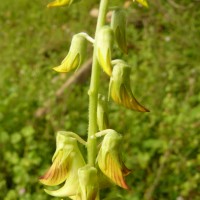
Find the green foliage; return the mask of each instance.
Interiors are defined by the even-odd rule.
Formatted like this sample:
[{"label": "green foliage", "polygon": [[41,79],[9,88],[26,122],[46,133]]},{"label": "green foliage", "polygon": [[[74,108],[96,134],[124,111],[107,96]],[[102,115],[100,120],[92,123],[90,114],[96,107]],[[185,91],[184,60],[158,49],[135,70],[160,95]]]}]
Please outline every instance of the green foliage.
[{"label": "green foliage", "polygon": [[[167,1],[160,3],[152,0],[147,10],[141,9],[135,4],[127,9],[128,21],[127,38],[129,46],[129,55],[122,58],[132,65],[132,88],[135,96],[144,103],[151,112],[143,115],[122,108],[111,102],[109,107],[111,127],[124,135],[123,147],[125,151],[124,158],[129,168],[133,169],[133,173],[127,179],[132,190],[128,192],[115,187],[111,190],[105,190],[101,197],[112,198],[117,193],[120,198],[130,200],[138,200],[146,198],[158,200],[176,199],[180,198],[198,200],[200,195],[199,189],[200,181],[199,169],[200,165],[200,154],[199,150],[200,140],[200,97],[199,93],[200,87],[200,62],[199,51],[200,47],[199,22],[200,12],[197,2],[182,0],[176,5]],[[55,140],[54,133],[60,129],[73,131],[85,136],[87,129],[87,90],[88,82],[72,88],[73,92],[66,91],[60,100],[56,100],[55,93],[69,75],[61,76],[52,71],[51,67],[57,66],[66,54],[66,50],[74,33],[86,30],[93,34],[96,19],[88,16],[88,10],[92,9],[97,1],[87,1],[73,5],[73,9],[60,9],[60,11],[45,9],[47,2],[19,0],[14,3],[10,0],[0,2],[0,23],[3,27],[1,32],[0,51],[1,55],[0,66],[0,155],[2,159],[0,166],[0,199],[11,200],[30,200],[34,199],[41,200],[50,199],[43,191],[43,187],[38,182],[38,178],[49,165],[51,156],[55,149]],[[39,118],[35,118],[35,111],[45,104],[50,98],[50,107],[47,114]],[[108,88],[108,80],[103,81],[103,87]],[[121,55],[121,51],[115,51],[116,58]]]}]

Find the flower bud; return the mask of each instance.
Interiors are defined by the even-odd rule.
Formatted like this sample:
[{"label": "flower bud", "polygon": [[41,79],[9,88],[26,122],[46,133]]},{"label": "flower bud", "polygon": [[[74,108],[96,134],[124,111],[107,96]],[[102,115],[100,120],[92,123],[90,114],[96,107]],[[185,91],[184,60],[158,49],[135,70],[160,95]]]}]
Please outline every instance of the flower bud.
[{"label": "flower bud", "polygon": [[133,2],[137,1],[139,4],[145,7],[148,7],[148,4],[146,0],[133,0]]},{"label": "flower bud", "polygon": [[98,98],[97,113],[97,121],[98,127],[100,131],[106,129],[108,129],[109,125],[108,117],[107,112],[107,105],[106,98],[102,95],[99,94]]},{"label": "flower bud", "polygon": [[78,170],[78,174],[80,189],[80,194],[81,200],[93,200],[97,199],[99,189],[97,173],[97,169],[94,167],[87,165]]},{"label": "flower bud", "polygon": [[55,71],[60,72],[68,72],[79,67],[83,63],[84,59],[86,56],[86,51],[87,41],[85,37],[80,33],[75,35],[74,35],[72,39],[71,45],[68,53],[64,60],[62,61],[61,65],[58,66],[53,68]]},{"label": "flower bud", "polygon": [[114,37],[112,29],[108,26],[103,26],[99,31],[97,35],[96,41],[97,49],[97,58],[99,63],[103,69],[105,73],[106,73],[110,76],[112,71],[111,64],[111,57],[113,42],[113,37]]},{"label": "flower bud", "polygon": [[127,53],[127,49],[126,34],[126,15],[124,11],[120,9],[115,9],[117,10],[114,10],[112,15],[111,22],[111,26],[113,30],[115,37],[115,38],[120,49],[125,53]]},{"label": "flower bud", "polygon": [[110,129],[107,129],[108,132],[104,137],[100,150],[98,155],[97,160],[99,167],[104,174],[116,184],[121,187],[125,189],[128,189],[128,187],[124,179],[124,176],[128,174],[130,171],[131,170],[127,169],[123,162],[121,160],[120,151],[120,147],[122,140],[122,136],[115,131]]},{"label": "flower bud", "polygon": [[117,60],[117,61],[113,69],[112,75],[110,81],[109,90],[109,94],[115,102],[129,109],[142,112],[149,112],[149,110],[142,106],[135,98],[132,93],[132,92],[130,84],[130,74],[131,70],[130,66],[125,63],[125,62],[121,60]]},{"label": "flower bud", "polygon": [[75,3],[81,0],[56,0],[52,2],[47,5],[48,8],[53,7],[65,6],[69,6],[73,3]]},{"label": "flower bud", "polygon": [[84,166],[85,162],[79,149],[77,144],[77,140],[75,138],[67,136],[68,135],[61,133],[63,132],[59,132],[57,136],[57,148],[52,160],[53,164],[52,165],[45,175],[40,178],[40,182],[46,185],[52,186],[57,185],[65,181],[65,184],[60,189],[51,191],[52,190],[48,190],[44,189],[46,190],[44,191],[53,196],[59,197],[63,197],[72,196],[76,194],[78,185],[78,169]]}]

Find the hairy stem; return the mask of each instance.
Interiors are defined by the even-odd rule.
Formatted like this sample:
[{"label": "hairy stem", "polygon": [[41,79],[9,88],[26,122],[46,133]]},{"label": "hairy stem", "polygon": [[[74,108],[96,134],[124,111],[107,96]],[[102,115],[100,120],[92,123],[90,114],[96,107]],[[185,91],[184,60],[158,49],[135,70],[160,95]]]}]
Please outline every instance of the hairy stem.
[{"label": "hairy stem", "polygon": [[[100,67],[97,60],[96,54],[97,48],[95,42],[94,44],[93,59],[90,86],[88,94],[89,94],[89,118],[88,137],[87,145],[88,155],[88,163],[93,166],[94,166],[97,152],[96,139],[95,137],[90,137],[93,136],[97,131],[97,103],[98,99],[99,81],[100,71]],[[105,23],[106,15],[108,7],[108,0],[101,0],[100,3],[99,12],[96,29],[95,34],[95,40],[96,38],[99,30]]]}]

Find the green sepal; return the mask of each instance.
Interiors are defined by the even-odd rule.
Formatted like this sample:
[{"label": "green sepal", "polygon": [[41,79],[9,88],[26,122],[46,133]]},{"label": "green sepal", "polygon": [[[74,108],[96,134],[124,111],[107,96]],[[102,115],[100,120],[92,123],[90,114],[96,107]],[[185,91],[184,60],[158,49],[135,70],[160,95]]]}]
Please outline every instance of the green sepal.
[{"label": "green sepal", "polygon": [[79,2],[81,0],[56,0],[52,2],[50,2],[47,6],[48,8],[55,7],[65,6],[69,6],[73,3]]},{"label": "green sepal", "polygon": [[127,49],[126,32],[126,14],[124,10],[120,9],[117,9],[113,11],[111,21],[111,26],[113,30],[115,37],[115,39],[120,49],[125,53],[127,53]]},{"label": "green sepal", "polygon": [[108,113],[107,110],[108,109],[107,106],[107,101],[105,97],[105,96],[99,94],[98,97],[97,112],[97,121],[98,127],[100,131],[106,129],[110,128],[109,127]]},{"label": "green sepal", "polygon": [[148,7],[148,2],[145,0],[133,0],[133,2],[137,1],[139,4],[145,7]]},{"label": "green sepal", "polygon": [[89,165],[86,165],[78,170],[79,183],[80,187],[80,195],[79,195],[81,200],[96,200],[98,197],[99,190],[98,179],[97,170],[96,168]]}]

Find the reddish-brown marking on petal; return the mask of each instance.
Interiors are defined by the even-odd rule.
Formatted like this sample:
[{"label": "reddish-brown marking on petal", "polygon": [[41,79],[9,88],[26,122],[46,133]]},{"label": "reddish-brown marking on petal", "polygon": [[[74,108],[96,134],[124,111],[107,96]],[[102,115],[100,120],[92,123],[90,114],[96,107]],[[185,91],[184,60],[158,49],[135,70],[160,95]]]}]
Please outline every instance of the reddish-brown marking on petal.
[{"label": "reddish-brown marking on petal", "polygon": [[106,161],[107,170],[105,171],[105,175],[109,177],[114,183],[121,187],[125,189],[129,189],[129,188],[126,183],[123,177],[123,176],[119,162],[119,161],[114,160],[112,157],[113,156],[108,155]]},{"label": "reddish-brown marking on petal", "polygon": [[40,182],[43,184],[51,186],[58,185],[66,180],[67,176],[68,167],[66,162],[59,164],[60,162],[59,156],[57,156],[53,162],[52,166],[49,169],[44,175],[39,178]]}]

